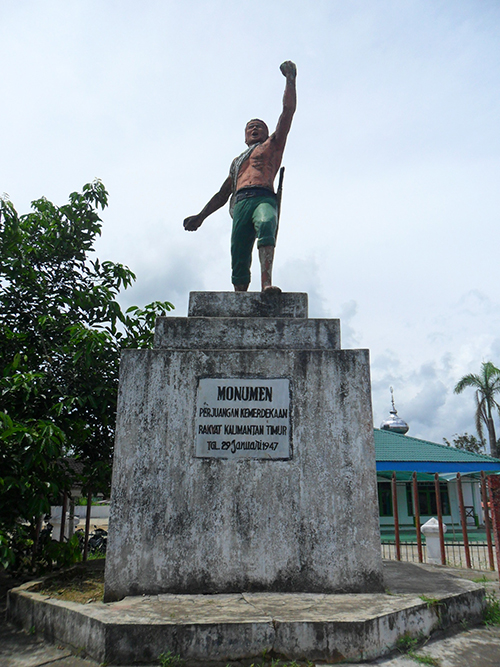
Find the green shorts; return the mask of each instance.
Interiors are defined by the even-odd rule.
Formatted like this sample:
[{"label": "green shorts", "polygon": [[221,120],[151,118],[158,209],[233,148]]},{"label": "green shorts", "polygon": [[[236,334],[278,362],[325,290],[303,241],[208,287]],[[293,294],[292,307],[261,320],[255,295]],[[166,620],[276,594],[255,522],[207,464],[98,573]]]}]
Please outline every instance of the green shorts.
[{"label": "green shorts", "polygon": [[231,239],[232,285],[245,285],[250,283],[251,276],[250,271],[254,243],[256,238],[258,248],[265,246],[275,246],[275,239],[277,224],[277,205],[275,195],[250,197],[239,202],[235,205],[233,213],[233,223]]}]

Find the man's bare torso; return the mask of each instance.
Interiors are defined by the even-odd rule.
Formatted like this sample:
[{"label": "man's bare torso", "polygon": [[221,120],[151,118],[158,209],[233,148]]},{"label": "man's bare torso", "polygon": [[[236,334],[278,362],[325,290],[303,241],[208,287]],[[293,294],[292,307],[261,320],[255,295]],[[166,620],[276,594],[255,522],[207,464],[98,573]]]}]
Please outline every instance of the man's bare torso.
[{"label": "man's bare torso", "polygon": [[262,144],[256,147],[248,159],[244,161],[240,168],[237,182],[236,191],[246,187],[264,187],[272,190],[274,181],[282,160],[284,149],[284,144],[282,147],[278,146],[274,134],[273,134]]},{"label": "man's bare torso", "polygon": [[[286,80],[286,84],[283,99],[283,109],[278,121],[275,132],[269,137],[267,125],[262,121],[255,118],[248,122],[245,131],[245,143],[250,147],[256,145],[249,157],[242,162],[237,158],[232,164],[230,174],[223,183],[219,191],[210,200],[198,215],[190,216],[184,220],[184,228],[188,231],[196,231],[207,217],[224,205],[236,191],[250,187],[261,187],[273,190],[273,183],[281,163],[288,133],[290,129],[296,106],[296,65],[290,61],[286,61],[279,67]],[[232,179],[237,176],[236,184]],[[233,173],[233,169],[237,169],[237,174]]]}]

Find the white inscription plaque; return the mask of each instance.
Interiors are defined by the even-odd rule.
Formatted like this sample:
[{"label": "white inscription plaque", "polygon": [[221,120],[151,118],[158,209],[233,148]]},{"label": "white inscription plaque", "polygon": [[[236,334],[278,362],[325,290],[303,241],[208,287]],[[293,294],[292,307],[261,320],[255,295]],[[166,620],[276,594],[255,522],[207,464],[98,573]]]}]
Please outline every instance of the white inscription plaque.
[{"label": "white inscription plaque", "polygon": [[291,459],[290,434],[290,391],[288,379],[227,379],[205,378],[199,380],[196,408],[195,427],[195,457],[233,459],[249,458],[260,459]]}]

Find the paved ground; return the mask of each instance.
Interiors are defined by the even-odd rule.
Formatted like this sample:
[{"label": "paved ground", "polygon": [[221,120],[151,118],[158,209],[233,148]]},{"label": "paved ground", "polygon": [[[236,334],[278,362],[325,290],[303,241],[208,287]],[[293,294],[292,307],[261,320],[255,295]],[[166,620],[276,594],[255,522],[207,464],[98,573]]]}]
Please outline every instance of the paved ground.
[{"label": "paved ground", "polygon": [[[500,667],[500,627],[493,628],[479,627],[455,634],[440,637],[430,641],[422,648],[415,652],[417,660],[405,655],[398,655],[373,661],[369,664],[385,667],[417,667],[425,657],[434,658],[439,667]],[[365,667],[366,663],[351,663],[351,667]],[[423,664],[433,664],[428,661]]]},{"label": "paved ground", "polygon": [[[439,667],[500,667],[500,627],[491,628],[480,626],[452,634],[445,634],[435,637],[423,647],[415,651],[416,660],[405,655],[395,655],[369,663],[386,667],[414,667],[418,664],[433,664],[428,661],[421,663],[425,656],[435,658]],[[0,579],[0,608],[2,623],[0,627],[0,667],[41,667],[47,665],[55,667],[97,667],[98,663],[73,654],[65,647],[48,644],[40,638],[15,630],[4,622],[5,594],[8,587],[18,585],[19,581]],[[478,580],[485,573],[464,570],[457,572],[466,578]],[[493,580],[485,584],[488,589],[500,597],[498,581]],[[488,573],[485,575],[492,579],[497,576]],[[355,665],[351,663],[352,667],[362,667],[359,663]]]},{"label": "paved ground", "polygon": [[[426,657],[434,658],[438,667],[500,667],[500,626],[492,627],[478,626],[458,632],[443,633],[435,636],[422,647],[414,652],[417,660],[407,655],[394,655],[373,661],[369,664],[384,667],[415,667],[419,664],[432,664],[421,662]],[[488,582],[482,582],[488,592],[500,597],[500,589],[497,573],[453,568],[443,568],[439,566],[435,569],[447,571],[467,579],[476,581],[487,577]],[[360,663],[351,663],[351,667],[362,667]]]}]

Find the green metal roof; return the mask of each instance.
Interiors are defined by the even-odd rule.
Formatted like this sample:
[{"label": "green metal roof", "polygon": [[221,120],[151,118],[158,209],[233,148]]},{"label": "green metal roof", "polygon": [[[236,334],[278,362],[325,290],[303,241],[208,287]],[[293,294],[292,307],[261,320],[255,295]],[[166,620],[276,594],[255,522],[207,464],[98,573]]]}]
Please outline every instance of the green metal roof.
[{"label": "green metal roof", "polygon": [[486,455],[474,453],[392,432],[374,428],[374,434],[377,470],[416,470],[420,472],[436,472],[486,470],[500,470],[500,460]]}]

